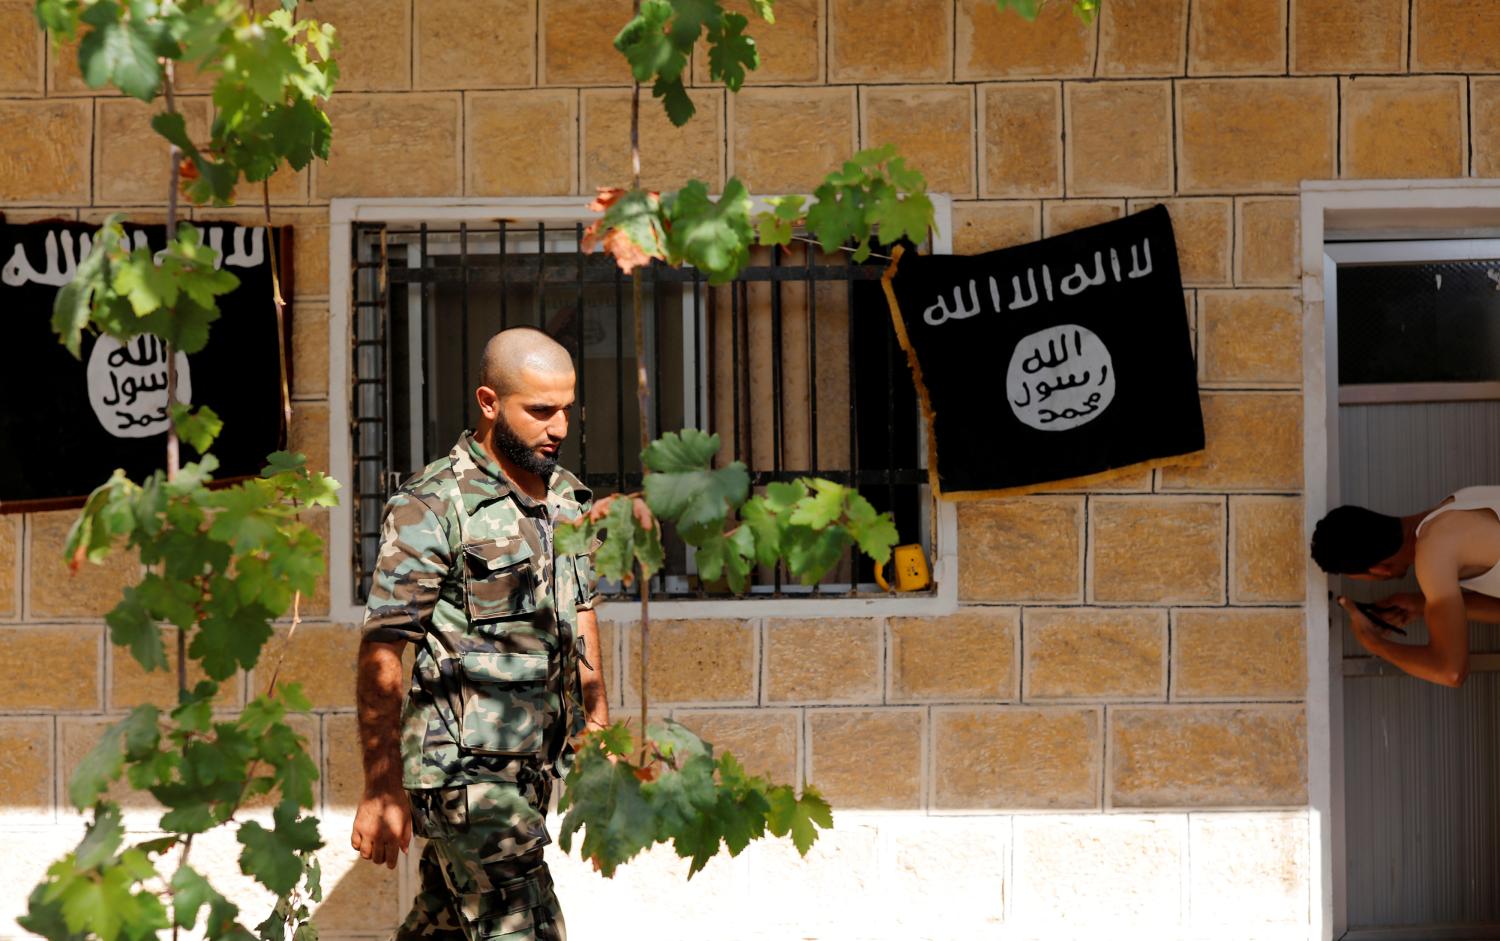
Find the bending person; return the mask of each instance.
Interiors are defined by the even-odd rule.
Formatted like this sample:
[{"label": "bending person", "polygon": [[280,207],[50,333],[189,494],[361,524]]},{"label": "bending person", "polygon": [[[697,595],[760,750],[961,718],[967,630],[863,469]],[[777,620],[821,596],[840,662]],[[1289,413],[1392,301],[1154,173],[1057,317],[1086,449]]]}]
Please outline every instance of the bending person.
[{"label": "bending person", "polygon": [[1429,642],[1419,645],[1394,642],[1346,596],[1337,600],[1348,613],[1355,636],[1365,649],[1419,679],[1452,687],[1461,686],[1468,674],[1468,621],[1500,623],[1500,486],[1463,488],[1429,511],[1402,517],[1389,516],[1356,506],[1341,506],[1328,513],[1315,527],[1311,548],[1313,558],[1325,572],[1369,581],[1401,578],[1414,566],[1421,593],[1398,593],[1379,601],[1376,614],[1399,628],[1420,617],[1428,624]]}]

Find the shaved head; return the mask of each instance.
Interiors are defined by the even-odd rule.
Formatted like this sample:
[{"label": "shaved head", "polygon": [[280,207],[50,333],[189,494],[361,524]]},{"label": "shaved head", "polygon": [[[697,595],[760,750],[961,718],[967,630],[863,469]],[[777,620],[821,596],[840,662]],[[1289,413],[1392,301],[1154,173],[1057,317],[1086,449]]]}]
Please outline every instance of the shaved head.
[{"label": "shaved head", "polygon": [[495,391],[498,396],[504,397],[519,391],[522,371],[527,370],[548,377],[570,375],[574,372],[572,357],[565,348],[542,331],[529,327],[517,327],[501,331],[492,336],[485,346],[481,367],[481,382]]}]

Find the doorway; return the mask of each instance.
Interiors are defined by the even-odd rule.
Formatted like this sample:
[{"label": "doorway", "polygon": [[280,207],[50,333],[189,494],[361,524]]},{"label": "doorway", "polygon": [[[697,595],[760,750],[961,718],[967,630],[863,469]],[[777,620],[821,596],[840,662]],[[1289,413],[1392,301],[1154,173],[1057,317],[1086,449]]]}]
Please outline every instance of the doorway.
[{"label": "doorway", "polygon": [[[1342,708],[1333,712],[1341,738],[1341,791],[1345,920],[1348,939],[1500,938],[1500,625],[1470,626],[1471,675],[1458,691],[1416,680],[1366,653],[1351,634],[1341,609],[1331,606],[1332,653]],[[1327,245],[1325,271],[1329,359],[1335,362],[1337,500],[1397,515],[1419,512],[1465,485],[1500,483],[1500,240],[1342,242]],[[1336,590],[1363,601],[1418,588],[1411,575],[1397,584],[1337,580]],[[1425,624],[1412,625],[1408,642],[1425,642]]]}]

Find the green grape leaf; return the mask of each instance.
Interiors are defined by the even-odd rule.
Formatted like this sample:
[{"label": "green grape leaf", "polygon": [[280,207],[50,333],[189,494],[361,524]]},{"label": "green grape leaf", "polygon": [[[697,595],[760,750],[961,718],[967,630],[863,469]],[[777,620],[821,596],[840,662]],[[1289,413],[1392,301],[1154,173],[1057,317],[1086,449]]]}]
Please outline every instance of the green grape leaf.
[{"label": "green grape leaf", "polygon": [[87,828],[85,835],[74,852],[76,866],[81,869],[93,869],[103,865],[113,858],[123,842],[125,834],[119,807],[111,803],[100,803],[96,808],[94,819]]},{"label": "green grape leaf", "polygon": [[554,535],[556,552],[561,555],[576,555],[590,551],[597,527],[585,515],[574,521],[563,521],[556,527]]},{"label": "green grape leaf", "polygon": [[731,12],[724,14],[720,28],[710,28],[708,33],[710,78],[716,81],[722,81],[731,92],[738,92],[743,85],[747,71],[758,69],[759,57],[755,40],[744,33],[749,21],[743,15]]},{"label": "green grape leaf", "polygon": [[211,407],[204,405],[196,409],[178,402],[172,404],[171,415],[179,437],[188,443],[200,454],[205,454],[222,430],[223,422]]},{"label": "green grape leaf", "polygon": [[679,49],[687,53],[692,48],[705,28],[711,32],[719,28],[724,13],[717,0],[672,0],[673,16],[668,33],[673,44]]},{"label": "green grape leaf", "polygon": [[305,886],[308,896],[314,904],[323,900],[323,892],[321,884],[322,872],[320,863],[316,855],[306,854]]},{"label": "green grape leaf", "polygon": [[833,824],[831,808],[816,789],[810,786],[805,788],[800,798],[796,797],[790,786],[780,786],[771,789],[768,795],[770,808],[767,817],[768,828],[776,836],[791,835],[794,844],[800,855],[805,857],[818,836],[817,827],[831,828]]},{"label": "green grape leaf", "polygon": [[785,549],[785,559],[791,572],[807,585],[815,584],[839,562],[850,541],[848,534],[839,527],[830,527],[817,531],[808,527],[792,526],[783,533],[783,545]]},{"label": "green grape leaf", "polygon": [[851,491],[841,485],[822,479],[812,479],[810,482],[814,492],[812,496],[803,498],[791,514],[788,521],[791,525],[808,527],[817,530],[823,529],[840,519],[843,514],[845,498]]},{"label": "green grape leaf", "polygon": [[267,458],[267,463],[261,472],[261,476],[268,477],[284,473],[300,473],[306,471],[306,456],[300,453],[284,451],[277,451],[270,454]]},{"label": "green grape leaf", "polygon": [[279,896],[289,893],[302,878],[303,866],[299,851],[318,849],[322,844],[318,834],[316,818],[298,818],[298,808],[291,801],[282,801],[273,812],[275,830],[268,830],[254,820],[240,824],[237,837],[244,847],[240,856],[241,869]]},{"label": "green grape leaf", "polygon": [[900,539],[893,518],[888,514],[879,514],[863,496],[851,491],[848,497],[848,519],[846,527],[851,537],[865,555],[881,565],[889,560],[893,548]]},{"label": "green grape leaf", "polygon": [[642,83],[650,82],[657,76],[668,79],[675,78],[681,74],[686,63],[686,52],[675,44],[668,33],[668,25],[673,16],[673,6],[670,0],[642,0],[637,15],[616,35],[614,47],[624,55],[636,80]]},{"label": "green grape leaf", "polygon": [[652,96],[661,99],[668,118],[674,126],[680,127],[686,124],[696,112],[696,108],[691,99],[680,76],[669,79],[659,77],[652,86]]},{"label": "green grape leaf", "polygon": [[736,178],[731,178],[717,202],[709,198],[707,184],[693,179],[666,203],[669,260],[691,264],[707,273],[710,284],[719,285],[732,281],[749,262],[749,247],[753,237],[750,215],[751,199],[744,185]]},{"label": "green grape leaf", "polygon": [[249,669],[255,665],[263,646],[272,634],[271,621],[275,614],[256,603],[240,608],[217,603],[200,625],[189,646],[190,655],[200,660],[206,674],[214,680],[225,681],[239,668]]},{"label": "green grape leaf", "polygon": [[121,19],[121,7],[112,0],[101,0],[84,9],[81,19],[93,28],[84,34],[78,48],[78,61],[83,78],[90,88],[99,88],[112,83],[127,95],[148,102],[157,96],[161,88],[163,71],[157,56],[169,54],[164,23],[132,14],[128,19]]},{"label": "green grape leaf", "polygon": [[653,472],[645,475],[643,487],[647,503],[657,517],[688,527],[717,524],[745,501],[749,490],[749,474],[742,462],[735,462],[724,468],[709,469],[709,463],[718,450],[718,436],[687,428],[681,433],[668,433],[650,444],[642,453],[643,464]]},{"label": "green grape leaf", "polygon": [[160,628],[143,602],[140,589],[132,586],[124,589],[122,599],[105,617],[113,644],[128,648],[132,656],[145,671],[166,670],[168,665]]},{"label": "green grape leaf", "polygon": [[208,911],[204,934],[211,939],[221,937],[238,916],[238,908],[215,889],[202,874],[186,865],[181,865],[170,880],[174,913],[173,923],[178,927],[191,929],[196,922],[199,911],[206,906]]},{"label": "green grape leaf", "polygon": [[597,740],[604,751],[615,756],[627,756],[633,753],[635,749],[635,743],[629,727],[625,722],[618,722],[613,724],[597,733]]},{"label": "green grape leaf", "polygon": [[765,21],[769,24],[775,24],[774,5],[775,0],[750,0],[750,4],[753,11]]},{"label": "green grape leaf", "polygon": [[634,518],[631,500],[623,498],[613,501],[601,523],[605,531],[605,539],[595,555],[594,562],[597,571],[604,577],[628,583],[634,578],[635,553],[634,538],[639,526]]},{"label": "green grape leaf", "polygon": [[914,193],[899,199],[894,188],[886,188],[874,204],[870,217],[871,222],[879,229],[881,240],[889,244],[906,237],[916,244],[926,240],[929,226],[933,226],[935,211],[930,199],[925,192]]}]

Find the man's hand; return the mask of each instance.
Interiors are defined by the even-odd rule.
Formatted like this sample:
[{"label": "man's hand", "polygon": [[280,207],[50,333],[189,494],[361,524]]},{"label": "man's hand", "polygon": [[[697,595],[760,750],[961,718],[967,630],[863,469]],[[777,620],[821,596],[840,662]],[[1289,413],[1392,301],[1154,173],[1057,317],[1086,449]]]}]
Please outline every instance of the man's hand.
[{"label": "man's hand", "polygon": [[1355,602],[1344,596],[1339,596],[1338,603],[1347,613],[1350,625],[1356,639],[1371,654],[1380,655],[1383,642],[1382,629],[1377,626],[1357,608]]},{"label": "man's hand", "polygon": [[1398,593],[1390,596],[1377,603],[1378,613],[1393,625],[1403,628],[1413,621],[1424,616],[1426,603],[1425,597],[1419,593]]},{"label": "man's hand", "polygon": [[351,844],[363,858],[394,870],[400,853],[408,850],[412,834],[411,814],[409,800],[404,789],[397,788],[394,792],[366,793],[360,802],[353,826]]}]

